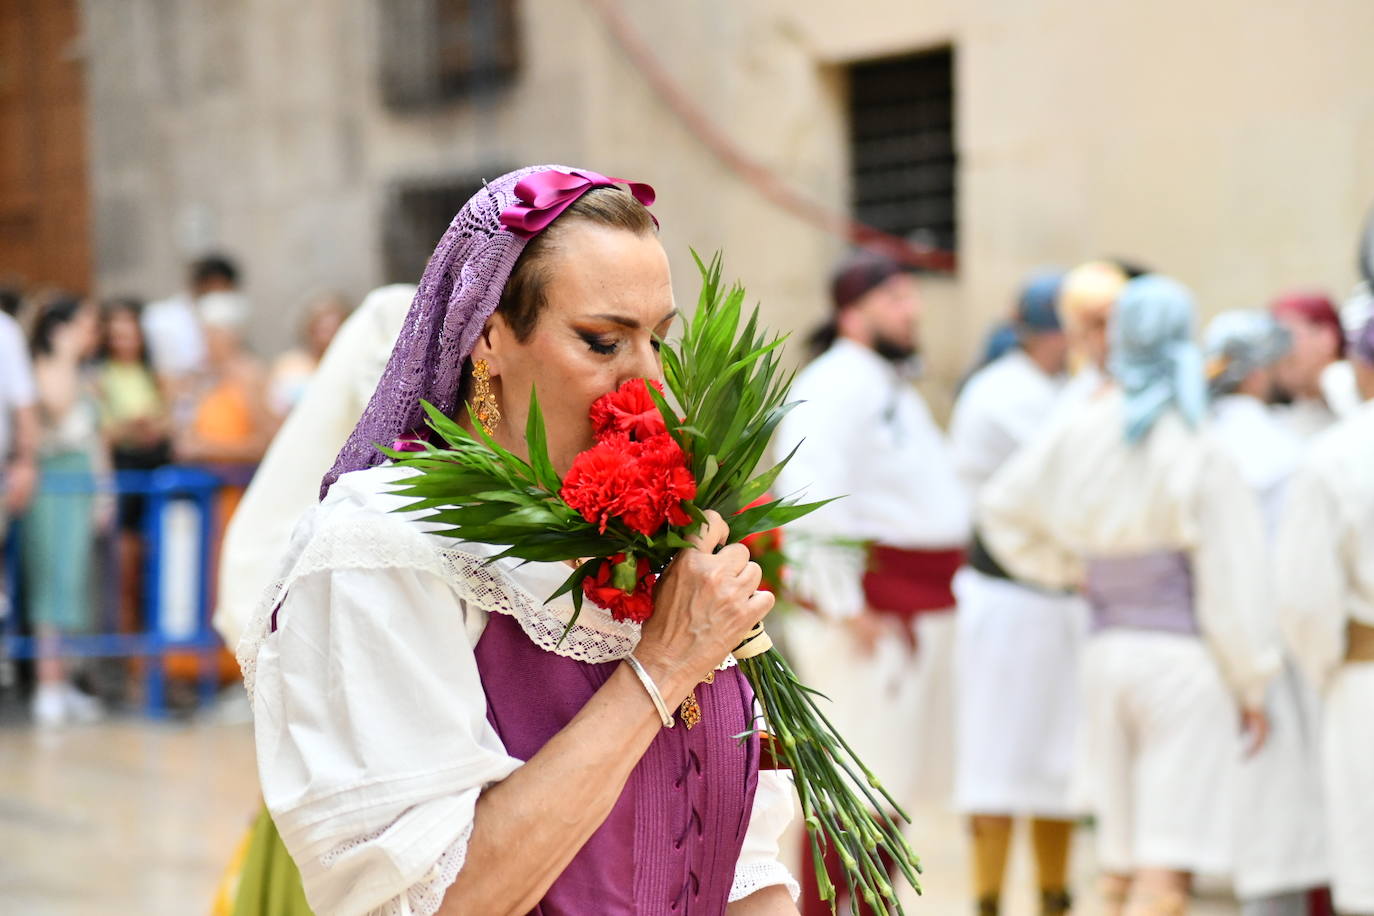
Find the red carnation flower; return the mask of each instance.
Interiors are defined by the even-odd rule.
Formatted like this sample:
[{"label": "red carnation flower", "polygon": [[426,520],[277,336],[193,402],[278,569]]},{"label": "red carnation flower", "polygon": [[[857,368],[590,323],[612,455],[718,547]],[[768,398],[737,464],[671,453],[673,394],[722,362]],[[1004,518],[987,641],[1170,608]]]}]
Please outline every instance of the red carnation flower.
[{"label": "red carnation flower", "polygon": [[624,434],[614,435],[576,456],[559,494],[567,504],[604,533],[609,522],[618,518],[631,528],[652,537],[666,522],[675,525],[687,525],[691,519],[682,507],[682,501],[696,496],[696,482],[686,464],[686,455],[668,433],[662,432],[643,442],[632,441]]},{"label": "red carnation flower", "polygon": [[667,430],[662,416],[649,393],[647,385],[652,385],[659,393],[663,394],[663,386],[658,382],[635,378],[627,381],[614,391],[606,394],[596,400],[589,411],[596,441],[603,441],[617,434],[623,434],[635,441],[643,441]]},{"label": "red carnation flower", "polygon": [[651,572],[649,562],[644,558],[638,558],[636,565],[637,582],[633,592],[627,593],[612,583],[614,567],[625,560],[625,554],[621,553],[613,556],[602,562],[596,573],[583,579],[582,585],[585,596],[599,606],[610,611],[614,619],[621,621],[629,620],[642,623],[650,617],[654,609],[653,592],[657,576]]}]

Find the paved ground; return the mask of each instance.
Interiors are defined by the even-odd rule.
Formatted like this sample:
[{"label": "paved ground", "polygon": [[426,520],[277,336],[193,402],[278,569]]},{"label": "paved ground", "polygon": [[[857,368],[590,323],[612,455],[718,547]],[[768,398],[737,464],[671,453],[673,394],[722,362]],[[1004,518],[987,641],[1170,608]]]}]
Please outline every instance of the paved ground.
[{"label": "paved ground", "polygon": [[[56,732],[38,732],[20,723],[0,727],[0,911],[38,916],[106,916],[112,914],[183,916],[206,913],[222,869],[256,808],[257,796],[250,728],[245,725],[162,723],[132,718]],[[973,912],[968,900],[965,839],[957,818],[939,811],[918,811],[911,836],[926,865],[925,895],[908,910],[915,915],[964,916]],[[1034,916],[1031,867],[1021,848],[1012,865],[1014,890],[1005,916]],[[1082,834],[1075,878],[1080,891],[1079,916],[1091,916],[1098,911],[1090,892],[1092,867],[1086,834]],[[1237,909],[1222,898],[1209,898],[1193,908],[1194,916],[1231,916]]]}]

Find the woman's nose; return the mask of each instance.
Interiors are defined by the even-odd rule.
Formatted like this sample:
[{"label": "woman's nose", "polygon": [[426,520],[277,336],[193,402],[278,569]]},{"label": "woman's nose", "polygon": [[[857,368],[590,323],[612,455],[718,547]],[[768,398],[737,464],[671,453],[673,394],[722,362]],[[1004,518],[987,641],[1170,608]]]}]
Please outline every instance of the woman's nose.
[{"label": "woman's nose", "polygon": [[651,340],[636,345],[632,354],[625,364],[625,373],[619,381],[623,382],[631,378],[644,378],[661,382],[663,380],[661,362],[658,357],[658,351]]}]

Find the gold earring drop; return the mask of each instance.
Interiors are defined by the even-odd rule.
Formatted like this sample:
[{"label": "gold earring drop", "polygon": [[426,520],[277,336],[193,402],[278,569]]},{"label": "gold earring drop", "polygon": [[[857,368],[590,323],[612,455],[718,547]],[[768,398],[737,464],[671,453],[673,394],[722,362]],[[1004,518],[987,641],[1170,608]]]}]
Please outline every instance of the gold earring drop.
[{"label": "gold earring drop", "polygon": [[493,436],[502,416],[498,403],[490,387],[490,370],[486,360],[478,359],[473,364],[474,389],[472,402],[479,423],[488,436]]}]

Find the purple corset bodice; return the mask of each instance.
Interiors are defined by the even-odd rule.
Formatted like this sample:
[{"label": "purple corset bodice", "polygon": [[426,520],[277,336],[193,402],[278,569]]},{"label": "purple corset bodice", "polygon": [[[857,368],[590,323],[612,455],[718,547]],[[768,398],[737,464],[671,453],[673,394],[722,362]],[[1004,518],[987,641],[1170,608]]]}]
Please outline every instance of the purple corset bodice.
[{"label": "purple corset bodice", "polygon": [[[581,849],[532,912],[530,916],[668,916],[672,914],[715,916],[724,912],[751,811],[758,770],[758,738],[740,741],[732,737],[751,729],[753,693],[737,667],[718,672],[713,684],[697,686],[696,692],[703,721],[691,731],[681,725],[661,730],[634,770],[608,818]],[[513,618],[493,613],[475,650],[491,721],[509,754],[526,761],[575,716],[620,663],[587,664],[547,652],[530,641]]]},{"label": "purple corset bodice", "polygon": [[1199,633],[1194,610],[1194,587],[1190,557],[1183,552],[1159,552],[1129,556],[1088,558],[1084,594],[1092,610],[1092,628],[1094,632],[1109,628],[1143,629],[1193,635]]}]

